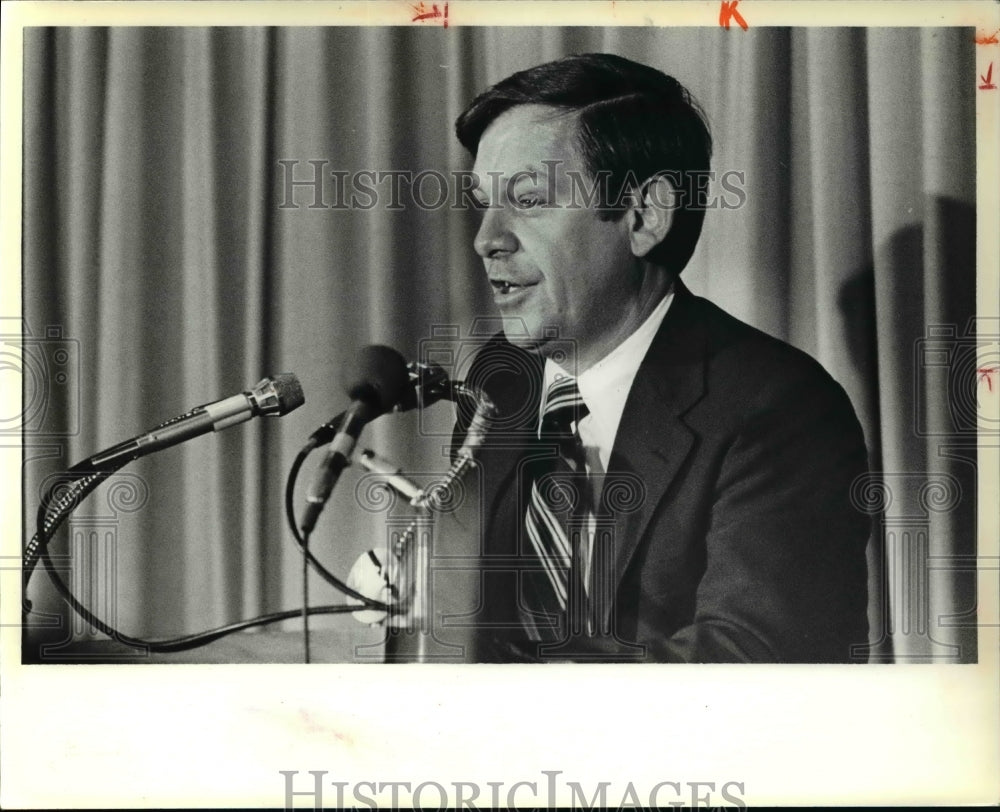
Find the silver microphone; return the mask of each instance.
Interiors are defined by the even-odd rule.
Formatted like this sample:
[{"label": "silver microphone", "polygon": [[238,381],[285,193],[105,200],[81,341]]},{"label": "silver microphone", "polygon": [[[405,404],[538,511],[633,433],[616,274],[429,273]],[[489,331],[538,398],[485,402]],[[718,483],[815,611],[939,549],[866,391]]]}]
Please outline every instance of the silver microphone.
[{"label": "silver microphone", "polygon": [[212,431],[218,431],[262,415],[280,416],[289,413],[304,403],[302,387],[297,377],[290,373],[282,373],[270,378],[264,378],[252,388],[236,395],[197,407],[137,437],[119,444],[94,456],[78,467],[99,470],[109,467],[117,467],[151,453]]}]

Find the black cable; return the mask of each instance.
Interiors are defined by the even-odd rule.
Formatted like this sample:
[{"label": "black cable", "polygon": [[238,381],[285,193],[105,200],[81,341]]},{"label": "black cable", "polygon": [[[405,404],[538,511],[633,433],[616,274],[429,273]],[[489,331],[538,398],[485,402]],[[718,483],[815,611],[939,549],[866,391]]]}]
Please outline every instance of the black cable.
[{"label": "black cable", "polygon": [[[306,458],[321,442],[322,432],[332,424],[327,424],[315,433],[298,453],[290,469],[286,483],[285,498],[285,509],[287,522],[293,537],[302,554],[321,577],[345,595],[360,601],[364,606],[385,611],[393,611],[389,605],[368,597],[350,587],[330,572],[314,556],[300,533],[295,514],[294,492],[298,474]],[[340,421],[335,417],[333,425]]]},{"label": "black cable", "polygon": [[[93,615],[86,607],[82,606],[59,576],[47,550],[43,548],[40,555],[43,566],[59,593],[80,616],[110,638],[127,646],[151,652],[173,652],[192,649],[208,644],[229,634],[259,625],[266,625],[302,616],[301,608],[276,612],[237,622],[213,629],[177,638],[162,640],[146,640],[125,635]],[[356,605],[339,604],[310,607],[309,615],[338,614],[358,611],[360,607]]]},{"label": "black cable", "polygon": [[[186,650],[205,645],[231,633],[255,626],[266,625],[302,615],[302,609],[287,610],[229,624],[225,626],[177,638],[162,640],[147,640],[124,634],[99,618],[79,602],[57,573],[48,551],[48,542],[75,506],[102,482],[117,471],[116,469],[103,471],[84,471],[71,469],[66,475],[79,477],[69,483],[69,489],[58,499],[53,516],[49,514],[49,507],[53,501],[58,483],[50,488],[43,497],[38,512],[38,531],[26,550],[25,556],[35,562],[40,558],[50,579],[62,597],[77,614],[93,627],[114,640],[134,648],[156,652],[166,652]],[[353,604],[310,607],[307,614],[336,614],[356,611],[362,607]],[[27,591],[27,578],[24,585]]]},{"label": "black cable", "polygon": [[[310,640],[309,615],[308,611],[309,597],[308,577],[309,573],[309,562],[307,557],[303,554],[302,559],[302,604],[301,611],[303,626],[304,663],[309,665],[311,661]],[[307,550],[309,538],[307,534],[304,538],[304,544]]]},{"label": "black cable", "polygon": [[[49,518],[49,509],[58,483],[54,483],[43,496],[36,515],[36,533],[25,546],[22,559],[23,610],[30,613],[31,603],[27,596],[28,585],[38,560],[40,550],[46,546],[54,533],[69,514],[95,487],[124,466],[128,459],[115,463],[109,461],[96,468],[91,461],[104,455],[103,453],[71,467],[63,476],[69,477],[69,491],[60,498],[55,507],[55,515]],[[192,410],[180,416],[164,421],[151,430],[155,432],[187,418],[196,410]],[[71,493],[74,488],[80,489],[79,495]]]},{"label": "black cable", "polygon": [[[186,650],[205,645],[231,633],[261,625],[266,625],[302,616],[306,632],[306,662],[309,662],[308,616],[353,612],[365,607],[391,612],[393,607],[359,593],[329,572],[312,554],[296,523],[294,508],[294,489],[299,471],[307,456],[322,442],[328,442],[336,431],[343,415],[338,416],[315,432],[298,454],[289,472],[286,488],[286,514],[293,537],[303,554],[303,606],[295,610],[286,610],[232,623],[218,628],[167,640],[148,640],[124,634],[95,615],[79,601],[57,573],[48,552],[48,545],[53,535],[79,503],[100,484],[123,467],[123,463],[99,470],[83,469],[81,464],[71,468],[64,474],[70,481],[54,483],[43,496],[36,515],[36,533],[24,548],[22,571],[23,607],[25,614],[31,611],[31,603],[27,596],[29,580],[40,559],[51,581],[65,601],[82,619],[107,636],[130,647],[153,652],[168,652]],[[307,564],[312,566],[329,584],[361,603],[308,607]],[[53,506],[56,486],[67,485],[67,489]]]}]

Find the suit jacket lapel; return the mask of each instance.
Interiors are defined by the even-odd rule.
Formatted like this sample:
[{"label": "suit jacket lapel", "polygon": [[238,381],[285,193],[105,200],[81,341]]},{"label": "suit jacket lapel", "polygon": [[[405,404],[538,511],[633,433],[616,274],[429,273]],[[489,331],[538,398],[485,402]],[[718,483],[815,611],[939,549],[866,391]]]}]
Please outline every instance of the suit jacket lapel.
[{"label": "suit jacket lapel", "polygon": [[[607,575],[612,579],[609,593],[613,596],[651,520],[694,444],[695,435],[680,417],[703,396],[705,386],[706,332],[697,316],[695,298],[679,280],[675,284],[675,298],[639,369],[627,399],[610,458],[602,496],[601,514],[613,518],[613,571]],[[607,603],[601,609],[606,618],[612,607]]]}]

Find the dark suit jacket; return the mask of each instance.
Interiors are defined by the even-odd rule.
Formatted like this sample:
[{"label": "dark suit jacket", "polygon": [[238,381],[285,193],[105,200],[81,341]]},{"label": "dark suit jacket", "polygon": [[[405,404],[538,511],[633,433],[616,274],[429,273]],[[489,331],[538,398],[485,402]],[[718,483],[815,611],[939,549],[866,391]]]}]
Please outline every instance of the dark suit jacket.
[{"label": "dark suit jacket", "polygon": [[[863,434],[844,390],[810,356],[735,319],[678,283],[674,300],[640,368],[628,397],[612,452],[599,515],[611,530],[607,561],[597,572],[607,598],[597,606],[601,621],[614,631],[611,639],[576,641],[568,659],[602,659],[680,662],[857,662],[850,646],[866,643],[868,517],[850,504],[851,481],[868,469]],[[528,477],[524,460],[532,455],[541,393],[542,359],[515,348],[498,334],[479,352],[466,379],[492,395],[502,415],[481,452],[484,527],[481,604],[474,637],[477,661],[527,661],[538,657],[537,643],[528,643],[517,617],[519,571],[535,565],[522,528]],[[465,434],[461,414],[455,437]]]}]

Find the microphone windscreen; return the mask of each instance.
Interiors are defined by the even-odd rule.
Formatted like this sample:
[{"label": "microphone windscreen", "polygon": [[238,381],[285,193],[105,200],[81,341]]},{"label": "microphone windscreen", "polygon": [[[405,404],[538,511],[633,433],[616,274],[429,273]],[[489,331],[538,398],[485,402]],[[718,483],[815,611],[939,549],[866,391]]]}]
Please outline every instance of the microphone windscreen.
[{"label": "microphone windscreen", "polygon": [[275,391],[278,398],[279,407],[278,414],[285,415],[302,405],[305,401],[303,390],[300,381],[294,373],[278,373],[272,378]]},{"label": "microphone windscreen", "polygon": [[355,374],[350,378],[346,388],[348,396],[353,400],[361,401],[381,414],[390,410],[400,401],[409,382],[409,375],[406,362],[402,355],[392,348],[382,345],[368,345],[359,352]]}]

